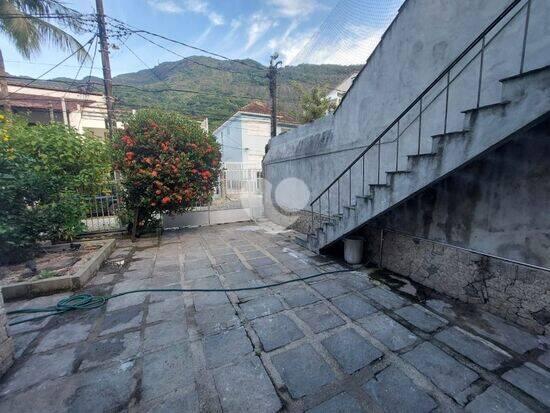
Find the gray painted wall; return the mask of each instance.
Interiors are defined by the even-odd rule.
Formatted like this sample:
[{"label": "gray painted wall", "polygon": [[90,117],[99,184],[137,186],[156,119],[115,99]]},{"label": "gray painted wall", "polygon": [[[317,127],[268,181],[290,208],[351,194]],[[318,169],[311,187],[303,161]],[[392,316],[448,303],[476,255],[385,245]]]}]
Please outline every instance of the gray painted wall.
[{"label": "gray painted wall", "polygon": [[[398,15],[383,37],[336,113],[272,139],[269,151],[264,160],[264,172],[272,192],[266,195],[266,214],[272,220],[284,224],[293,219],[276,212],[270,201],[277,203],[273,193],[280,182],[289,177],[295,177],[304,181],[314,199],[350,162],[389,123],[512,1],[504,0],[407,0]],[[483,76],[484,82],[481,95],[481,105],[499,101],[501,86],[497,79],[518,73],[525,14],[525,7],[486,49]],[[550,40],[550,3],[546,0],[533,0],[525,60],[526,71],[550,63],[550,54],[542,52]],[[479,64],[472,64],[451,88],[449,100],[449,131],[461,129],[463,116],[459,111],[474,107]],[[434,104],[432,112],[428,111],[423,117],[422,149],[427,152],[431,143],[431,134],[441,132],[443,104]],[[412,153],[417,138],[413,127],[411,133],[402,137],[400,166],[405,165],[406,155]],[[383,171],[394,169],[395,161],[391,144],[383,145],[382,156]],[[367,175],[373,184],[375,171],[367,165]],[[295,194],[290,192],[285,195],[291,199]],[[376,162],[366,162],[374,167]],[[279,191],[278,197],[286,196]]]}]

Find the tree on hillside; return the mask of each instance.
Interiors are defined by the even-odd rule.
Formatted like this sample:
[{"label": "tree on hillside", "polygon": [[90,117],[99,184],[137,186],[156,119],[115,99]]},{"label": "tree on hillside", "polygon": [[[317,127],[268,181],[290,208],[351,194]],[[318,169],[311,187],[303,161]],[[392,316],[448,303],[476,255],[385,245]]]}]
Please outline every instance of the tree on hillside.
[{"label": "tree on hillside", "polygon": [[325,97],[317,87],[313,87],[310,92],[304,92],[301,101],[301,106],[302,112],[300,115],[301,121],[305,123],[311,122],[325,115],[329,110],[334,109],[333,103],[329,99]]},{"label": "tree on hillside", "polygon": [[[62,29],[50,23],[40,16],[55,15],[57,22],[63,26],[79,33],[82,29],[78,13],[67,7],[57,0],[0,0],[0,32],[10,39],[18,51],[24,58],[29,59],[40,51],[43,43],[48,43],[72,52],[76,52],[77,58],[81,61],[85,60],[88,55],[79,41]],[[2,52],[0,49],[0,97],[1,103],[6,111],[11,111],[8,99],[8,85]]]}]

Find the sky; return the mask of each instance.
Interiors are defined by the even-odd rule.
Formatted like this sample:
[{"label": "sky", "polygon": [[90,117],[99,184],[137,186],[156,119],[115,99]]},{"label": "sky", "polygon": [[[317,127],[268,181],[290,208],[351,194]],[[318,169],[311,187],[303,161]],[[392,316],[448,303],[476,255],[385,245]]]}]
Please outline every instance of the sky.
[{"label": "sky", "polygon": [[[403,0],[104,0],[105,13],[134,27],[151,31],[233,58],[250,58],[267,65],[271,53],[277,50],[284,65],[306,63],[363,64],[376,45],[381,35],[395,14]],[[155,39],[177,54],[164,50],[134,35],[125,41],[127,46],[113,38],[114,47],[111,53],[111,63],[113,75],[132,72],[152,67],[162,62],[178,60],[183,56],[201,54],[194,50]],[[27,61],[17,52],[5,35],[0,33],[0,47],[4,56],[7,71],[11,74],[37,77],[67,56],[68,52],[47,46],[43,47],[42,52]],[[78,62],[72,57],[43,78],[50,78],[62,76],[74,78],[78,70]],[[83,13],[95,13],[95,0],[64,0],[65,4]],[[89,63],[85,64],[79,74],[79,79],[91,72],[101,77],[100,60],[97,56],[93,66]],[[87,41],[92,34],[83,34],[75,36],[82,42]],[[131,51],[138,55],[142,62]]]}]

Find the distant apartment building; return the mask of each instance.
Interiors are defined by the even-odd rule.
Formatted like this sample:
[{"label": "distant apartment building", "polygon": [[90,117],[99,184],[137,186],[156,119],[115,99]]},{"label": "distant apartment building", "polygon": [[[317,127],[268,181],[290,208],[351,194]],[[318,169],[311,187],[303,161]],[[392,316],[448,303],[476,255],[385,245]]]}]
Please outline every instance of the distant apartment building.
[{"label": "distant apartment building", "polygon": [[327,94],[325,97],[335,104],[335,107],[339,106],[343,97],[351,87],[355,78],[357,77],[358,73],[354,73],[347,78],[336,87]]},{"label": "distant apartment building", "polygon": [[[265,148],[270,138],[270,121],[271,111],[270,106],[263,102],[259,101],[252,101],[237,112],[219,127],[213,133],[222,148],[222,162],[227,163],[240,163],[251,169],[261,169],[261,163],[265,153]],[[298,126],[297,121],[287,114],[279,113],[278,115],[277,134],[285,132]]]}]

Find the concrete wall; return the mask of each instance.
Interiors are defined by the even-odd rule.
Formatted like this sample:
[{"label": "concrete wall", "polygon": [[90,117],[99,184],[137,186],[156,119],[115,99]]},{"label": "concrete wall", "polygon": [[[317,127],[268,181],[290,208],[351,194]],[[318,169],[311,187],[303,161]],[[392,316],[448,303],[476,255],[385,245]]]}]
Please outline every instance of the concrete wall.
[{"label": "concrete wall", "polygon": [[385,268],[406,276],[422,284],[464,301],[484,304],[491,310],[538,332],[550,333],[550,271],[544,271],[462,250],[451,246],[462,247],[488,254],[542,267],[550,268],[550,215],[547,210],[550,203],[550,169],[547,164],[550,157],[550,121],[546,121],[475,162],[467,166],[400,206],[372,221],[364,232],[367,242],[366,260],[379,263],[380,255],[380,228],[390,229],[384,236],[382,264]]},{"label": "concrete wall", "polygon": [[14,348],[13,339],[8,335],[7,328],[7,317],[5,313],[4,304],[2,294],[0,294],[0,377],[7,371],[12,364],[14,359]]},{"label": "concrete wall", "polygon": [[[275,199],[274,193],[281,182],[290,177],[302,180],[313,198],[317,195],[418,95],[512,0],[407,0],[386,32],[336,113],[272,139],[269,151],[264,160],[264,172],[271,185],[272,194],[266,194],[266,199]],[[499,101],[501,86],[497,79],[518,73],[519,68],[526,8],[511,16],[512,22],[494,39],[490,36],[485,54],[481,105]],[[550,54],[546,53],[550,36],[550,2],[543,0],[532,0],[532,6],[525,61],[526,71],[550,63]],[[476,87],[480,63],[472,63],[450,89],[448,130],[460,130],[464,119],[461,111],[473,107],[477,98]],[[423,116],[422,150],[429,151],[431,135],[442,131],[444,101],[443,94]],[[407,155],[416,149],[416,130],[414,126],[402,137],[400,166],[404,167]],[[384,145],[382,156],[382,172],[395,170],[395,157],[392,152],[393,145]],[[372,166],[377,163],[367,161],[367,174],[370,183],[374,183]],[[269,215],[269,211],[278,208],[266,204],[266,212],[270,218],[278,222],[281,214]],[[480,50],[474,49],[472,56]]]}]

